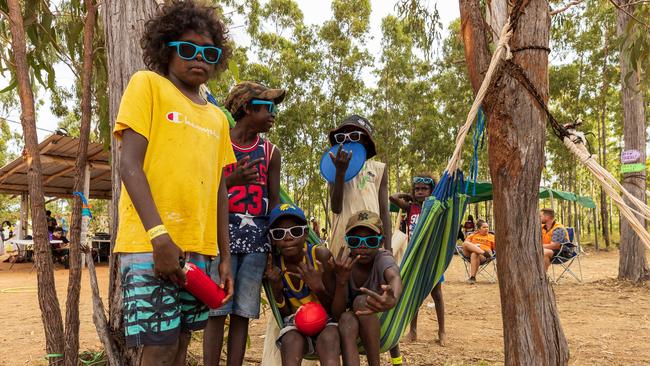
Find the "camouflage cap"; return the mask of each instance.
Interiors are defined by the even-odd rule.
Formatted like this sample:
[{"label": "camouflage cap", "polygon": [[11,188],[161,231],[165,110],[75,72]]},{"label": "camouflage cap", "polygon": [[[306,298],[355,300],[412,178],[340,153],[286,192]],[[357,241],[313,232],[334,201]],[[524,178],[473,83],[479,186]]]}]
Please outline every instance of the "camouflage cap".
[{"label": "camouflage cap", "polygon": [[378,214],[374,212],[366,210],[362,210],[352,215],[349,219],[346,226],[346,233],[357,227],[366,227],[370,229],[379,234],[381,234],[383,225],[381,220]]},{"label": "camouflage cap", "polygon": [[283,89],[272,89],[260,83],[249,81],[244,81],[234,86],[227,97],[224,104],[227,110],[233,115],[244,105],[253,99],[257,99],[273,101],[276,104],[280,104],[284,99],[286,91]]}]

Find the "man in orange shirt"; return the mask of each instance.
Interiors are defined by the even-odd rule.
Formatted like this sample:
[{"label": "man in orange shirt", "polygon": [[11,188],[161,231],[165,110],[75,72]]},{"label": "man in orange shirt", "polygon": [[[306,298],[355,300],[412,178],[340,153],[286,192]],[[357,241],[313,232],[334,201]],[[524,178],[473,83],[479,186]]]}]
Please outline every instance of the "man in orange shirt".
[{"label": "man in orange shirt", "polygon": [[466,240],[463,244],[463,252],[465,256],[470,258],[470,277],[468,281],[471,285],[477,282],[475,277],[480,264],[483,263],[492,256],[495,249],[495,238],[493,234],[489,233],[489,226],[487,222],[480,223],[478,231],[468,236]]},{"label": "man in orange shirt", "polygon": [[555,214],[553,209],[543,208],[540,213],[540,220],[542,224],[542,240],[545,269],[547,271],[551,264],[552,258],[560,252],[561,248],[561,244],[569,241],[568,233],[567,232],[563,225],[555,221]]}]

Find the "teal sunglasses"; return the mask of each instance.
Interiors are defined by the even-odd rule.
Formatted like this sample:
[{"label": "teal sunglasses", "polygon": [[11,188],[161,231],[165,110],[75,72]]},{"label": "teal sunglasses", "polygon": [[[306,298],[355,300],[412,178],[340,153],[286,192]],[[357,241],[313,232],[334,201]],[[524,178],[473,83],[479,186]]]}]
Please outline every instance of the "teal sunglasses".
[{"label": "teal sunglasses", "polygon": [[202,58],[205,62],[212,64],[216,64],[219,60],[223,51],[219,48],[214,46],[203,46],[197,45],[193,43],[184,41],[175,41],[167,43],[168,46],[176,48],[177,53],[179,57],[185,60],[191,60],[195,59],[198,53],[201,52]]},{"label": "teal sunglasses", "polygon": [[413,179],[413,183],[421,183],[429,185],[434,185],[434,181],[432,178],[426,177],[414,177]]},{"label": "teal sunglasses", "polygon": [[267,106],[268,110],[268,112],[272,114],[277,112],[276,111],[276,106],[274,102],[265,100],[254,99],[249,103],[252,105],[262,105]]},{"label": "teal sunglasses", "polygon": [[346,243],[349,248],[354,249],[358,248],[362,245],[367,248],[372,249],[380,248],[383,237],[382,235],[377,235],[375,236],[368,236],[364,237],[356,236],[345,236]]}]

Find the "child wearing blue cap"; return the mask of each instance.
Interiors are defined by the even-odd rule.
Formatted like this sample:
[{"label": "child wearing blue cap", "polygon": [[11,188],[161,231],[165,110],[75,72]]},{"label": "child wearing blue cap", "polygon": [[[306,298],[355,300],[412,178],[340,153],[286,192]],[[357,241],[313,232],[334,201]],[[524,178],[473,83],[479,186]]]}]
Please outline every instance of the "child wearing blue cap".
[{"label": "child wearing blue cap", "polygon": [[301,334],[297,329],[294,322],[295,313],[300,306],[312,302],[319,302],[330,316],[336,282],[336,277],[331,265],[332,254],[326,247],[311,244],[306,241],[308,234],[308,224],[303,212],[299,207],[289,204],[279,204],[271,211],[269,219],[269,237],[276,255],[269,254],[265,276],[270,283],[274,299],[283,319],[284,326],[281,330],[276,343],[281,351],[283,365],[300,365],[304,357],[310,355],[318,355],[321,365],[340,365],[340,340],[337,325],[333,320],[329,319],[327,325],[317,336],[311,337]]}]

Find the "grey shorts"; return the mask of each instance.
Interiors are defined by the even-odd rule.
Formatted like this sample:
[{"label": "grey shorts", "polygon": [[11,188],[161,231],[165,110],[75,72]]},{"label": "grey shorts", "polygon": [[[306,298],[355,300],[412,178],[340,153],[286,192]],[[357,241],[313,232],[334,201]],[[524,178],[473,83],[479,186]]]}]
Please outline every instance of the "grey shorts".
[{"label": "grey shorts", "polygon": [[[281,349],[282,343],[282,337],[286,334],[291,331],[298,331],[294,321],[295,314],[290,315],[283,319],[284,326],[281,330],[276,341],[276,346]],[[309,337],[310,336],[305,336],[308,348],[307,353],[303,356],[312,356],[316,355],[316,348],[317,336]],[[330,326],[334,326],[338,327],[338,323],[333,321],[333,319],[329,318],[326,324],[326,328]]]}]

